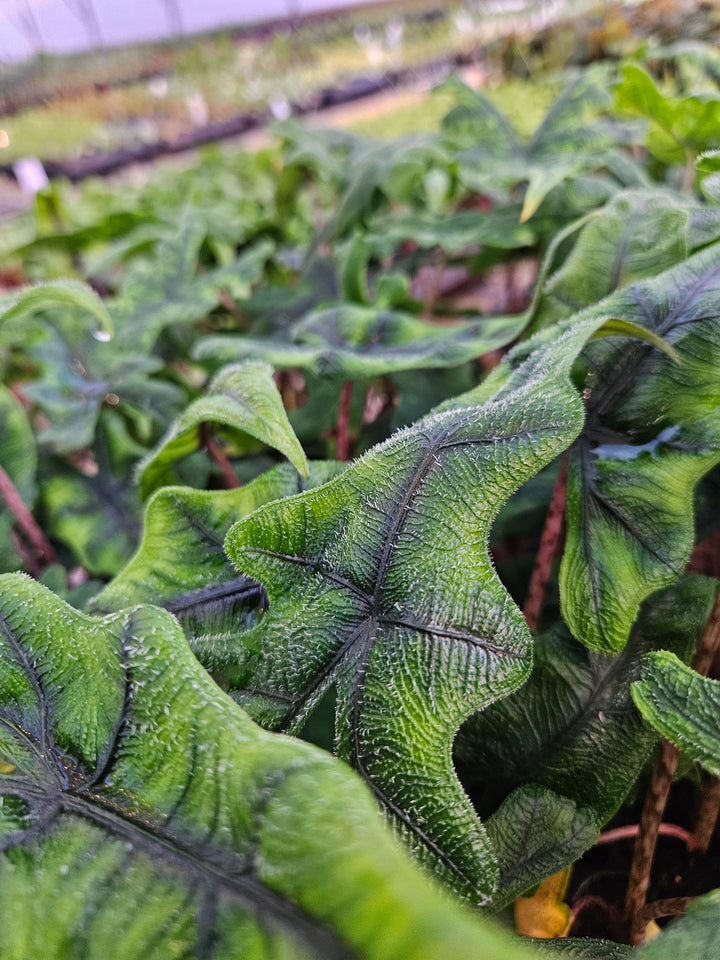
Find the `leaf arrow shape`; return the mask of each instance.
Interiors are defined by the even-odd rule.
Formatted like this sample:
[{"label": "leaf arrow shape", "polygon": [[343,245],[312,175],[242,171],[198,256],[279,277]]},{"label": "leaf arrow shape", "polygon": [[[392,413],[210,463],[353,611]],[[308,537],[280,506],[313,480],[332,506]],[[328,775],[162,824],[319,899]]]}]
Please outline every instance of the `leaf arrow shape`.
[{"label": "leaf arrow shape", "polygon": [[360,780],[327,754],[305,744],[261,731],[211,680],[194,659],[173,616],[155,607],[139,607],[99,620],[78,613],[43,587],[19,574],[0,577],[0,915],[13,918],[3,929],[2,957],[13,960],[42,955],[50,960],[161,959],[169,956],[210,960],[233,957],[282,960],[433,960],[447,951],[457,959],[520,960],[533,955],[499,931],[479,923],[426,882],[387,835]]},{"label": "leaf arrow shape", "polygon": [[586,339],[604,321],[597,318],[523,345],[479,388],[443,406],[373,450],[328,485],[259,509],[230,529],[225,547],[239,570],[264,584],[271,607],[258,626],[243,634],[236,658],[253,676],[236,698],[264,725],[295,732],[326,689],[335,683],[338,693],[336,726],[338,753],[364,775],[411,847],[464,898],[487,903],[496,882],[496,865],[486,834],[453,770],[450,745],[465,717],[515,689],[527,678],[531,663],[530,635],[522,617],[493,570],[487,544],[489,528],[501,504],[520,485],[571,443],[583,423],[583,405],[568,379],[569,368]]}]

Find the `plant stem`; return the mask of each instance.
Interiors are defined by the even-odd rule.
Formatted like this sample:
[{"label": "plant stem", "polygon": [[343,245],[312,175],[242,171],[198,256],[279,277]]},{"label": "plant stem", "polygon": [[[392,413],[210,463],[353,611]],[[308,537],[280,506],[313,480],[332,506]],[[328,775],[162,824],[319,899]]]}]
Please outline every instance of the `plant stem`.
[{"label": "plant stem", "polygon": [[340,461],[346,461],[350,459],[350,426],[349,428],[351,402],[353,386],[353,381],[346,381],[343,385],[341,391],[336,432],[336,459]]},{"label": "plant stem", "polygon": [[693,901],[694,897],[678,897],[659,900],[645,906],[642,912],[643,929],[652,921],[663,917],[678,916],[683,914]]},{"label": "plant stem", "polygon": [[664,739],[661,744],[661,752],[654,769],[646,797],[634,850],[625,904],[625,911],[629,928],[629,942],[636,947],[643,941],[645,927],[643,911],[645,906],[655,848],[660,824],[678,761],[678,749]]},{"label": "plant stem", "polygon": [[704,856],[708,851],[720,814],[720,779],[713,777],[705,783],[702,793],[700,806],[692,836],[691,850],[698,856]]},{"label": "plant stem", "polygon": [[[629,927],[629,942],[636,947],[643,941],[645,927],[652,917],[646,920],[646,909],[645,904],[653,858],[660,824],[678,761],[679,751],[675,746],[663,739],[659,757],[649,786],[636,840],[625,905],[626,916]],[[720,644],[720,593],[718,593],[702,633],[692,664],[696,672],[705,675],[710,669]]]},{"label": "plant stem", "polygon": [[568,457],[567,453],[563,458],[550,503],[527,593],[523,612],[529,628],[534,631],[537,629],[552,568],[552,564],[559,548],[562,534],[567,485]]},{"label": "plant stem", "polygon": [[25,504],[18,490],[5,470],[0,466],[0,492],[8,508],[14,517],[19,527],[36,552],[41,561],[46,565],[55,564],[57,560],[54,549]]},{"label": "plant stem", "polygon": [[221,446],[212,435],[208,424],[204,423],[200,425],[200,437],[201,443],[220,468],[227,489],[235,489],[240,487],[240,482],[225,452]]},{"label": "plant stem", "polygon": [[[599,836],[595,845],[599,845],[614,842],[635,837],[639,834],[640,824],[630,824],[602,832]],[[684,828],[674,824],[666,823],[660,823],[658,829],[658,834],[662,836],[670,836],[682,840],[689,848],[693,846],[694,842],[693,834]]]}]

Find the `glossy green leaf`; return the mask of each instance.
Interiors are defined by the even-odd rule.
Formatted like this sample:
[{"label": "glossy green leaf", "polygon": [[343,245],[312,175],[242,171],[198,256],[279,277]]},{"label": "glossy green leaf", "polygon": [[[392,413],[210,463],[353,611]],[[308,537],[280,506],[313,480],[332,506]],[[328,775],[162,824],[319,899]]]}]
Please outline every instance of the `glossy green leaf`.
[{"label": "glossy green leaf", "polygon": [[0,313],[0,325],[26,316],[55,305],[64,305],[90,313],[99,321],[101,329],[108,337],[112,335],[113,323],[107,308],[95,291],[85,284],[72,280],[60,280],[41,284],[23,289],[12,297],[12,303],[8,306],[2,305],[3,309]]},{"label": "glossy green leaf", "polygon": [[645,719],[667,739],[674,743],[716,777],[720,776],[720,682],[700,675],[684,664],[672,652],[663,651],[650,654],[642,680],[634,684],[632,690],[633,700]]},{"label": "glossy green leaf", "polygon": [[232,524],[265,503],[285,498],[324,483],[342,471],[344,464],[310,463],[309,476],[305,481],[291,464],[279,465],[238,490],[200,491],[179,487],[164,488],[153,495],[147,505],[142,539],[135,555],[124,568],[89,605],[89,613],[104,614],[140,603],[152,603],[170,610],[179,619],[194,650],[208,669],[227,685],[227,646],[248,625],[253,624],[266,603],[264,592],[258,583],[237,573],[223,549],[224,538]]},{"label": "glossy green leaf", "polygon": [[610,653],[622,649],[643,598],[676,580],[685,568],[694,539],[693,492],[698,480],[720,460],[720,310],[720,250],[714,245],[655,278],[625,287],[578,317],[601,314],[640,323],[670,344],[680,359],[679,364],[648,345],[605,339],[589,345],[583,353],[588,372],[585,382],[587,424],[571,455],[567,491],[567,540],[560,573],[562,615],[578,638],[599,652]]},{"label": "glossy green leaf", "polygon": [[319,375],[345,379],[373,378],[407,370],[458,366],[488,351],[502,347],[517,337],[526,323],[523,315],[463,321],[446,325],[421,320],[409,314],[370,306],[343,304],[310,313],[292,327],[292,343],[269,338],[265,340],[230,334],[205,337],[197,345],[193,354],[199,359],[211,359],[215,362],[233,362],[245,357],[260,357],[278,368],[297,367]]},{"label": "glossy green leaf", "polygon": [[587,337],[602,320],[567,329],[549,343],[528,347],[524,361],[512,356],[478,389],[454,400],[372,450],[325,487],[261,508],[231,529],[225,547],[238,569],[262,583],[269,595],[269,611],[236,650],[237,672],[246,671],[248,680],[235,696],[263,723],[276,729],[297,730],[331,683],[338,687],[337,744],[339,754],[363,774],[413,850],[462,896],[472,901],[488,901],[496,881],[493,852],[452,767],[450,748],[456,729],[468,714],[511,692],[526,679],[530,666],[530,637],[523,619],[496,576],[488,555],[487,536],[496,513],[509,494],[570,443],[582,425],[582,406],[568,379],[569,367]]},{"label": "glossy green leaf", "polygon": [[202,446],[201,426],[208,423],[212,430],[227,438],[240,451],[247,447],[248,437],[276,449],[285,455],[303,476],[307,476],[307,462],[303,451],[287,418],[280,395],[272,377],[272,368],[263,362],[254,361],[223,368],[209,385],[205,394],[191,404],[173,424],[157,446],[139,466],[138,477],[144,498],[160,486],[174,482],[173,465],[175,461],[190,454]]},{"label": "glossy green leaf", "polygon": [[679,957],[690,956],[715,960],[718,956],[718,934],[720,930],[720,890],[716,890],[698,898],[691,904],[685,914],[671,923],[658,937],[641,947],[635,954],[639,960],[675,960]]},{"label": "glossy green leaf", "polygon": [[516,789],[487,822],[487,829],[499,866],[499,885],[492,902],[493,909],[501,909],[548,877],[553,875],[577,859],[596,842],[600,827],[593,809],[579,807],[570,800],[533,783]]},{"label": "glossy green leaf", "polygon": [[204,958],[254,957],[260,960],[434,960],[447,950],[455,958],[520,959],[532,955],[519,942],[471,917],[432,888],[388,837],[360,780],[322,750],[259,730],[214,684],[197,663],[172,615],[153,607],[140,607],[100,620],[81,615],[39,585],[19,575],[5,575],[0,584],[0,910],[13,921],[3,927],[3,958],[15,960],[41,955],[49,960],[183,957]]},{"label": "glossy green leaf", "polygon": [[640,678],[644,659],[651,650],[668,649],[689,660],[717,593],[717,583],[707,578],[689,575],[654,598],[643,609],[625,649],[614,657],[593,653],[569,636],[565,630],[557,629],[536,637],[534,665],[530,679],[519,692],[471,717],[461,728],[454,748],[457,773],[482,816],[491,814],[508,795],[524,784],[537,783],[583,807],[594,810],[601,826],[610,819],[624,800],[657,739],[634,708],[630,692],[632,682]]}]

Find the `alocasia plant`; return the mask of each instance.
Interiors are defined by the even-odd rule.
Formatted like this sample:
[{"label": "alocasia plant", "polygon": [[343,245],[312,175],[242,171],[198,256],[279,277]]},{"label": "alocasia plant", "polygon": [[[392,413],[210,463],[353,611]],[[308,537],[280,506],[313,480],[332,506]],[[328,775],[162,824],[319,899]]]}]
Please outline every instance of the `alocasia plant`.
[{"label": "alocasia plant", "polygon": [[[412,847],[463,896],[480,902],[489,900],[496,882],[494,856],[453,770],[449,751],[457,728],[470,713],[511,692],[526,679],[530,664],[530,639],[524,621],[494,573],[487,552],[487,533],[498,508],[517,486],[570,444],[582,425],[582,404],[567,375],[584,341],[604,323],[603,318],[573,326],[517,363],[508,362],[476,391],[456,399],[364,456],[332,484],[260,509],[229,531],[226,549],[239,570],[263,583],[271,606],[259,625],[244,635],[236,652],[235,676],[247,675],[235,696],[253,715],[273,729],[295,731],[331,683],[338,689],[336,731],[338,752],[366,777]],[[431,779],[436,785],[430,795],[417,786]]]},{"label": "alocasia plant", "polygon": [[[29,277],[62,261],[92,277],[104,300],[77,283],[39,286],[3,300],[0,464],[7,475],[3,568],[27,567],[84,613],[23,576],[0,577],[0,901],[2,958],[147,957],[397,960],[560,955],[610,960],[631,955],[630,947],[585,939],[523,946],[452,900],[497,913],[534,888],[584,854],[631,791],[641,796],[653,745],[662,732],[711,773],[718,773],[717,684],[686,667],[718,593],[716,578],[683,574],[693,548],[691,569],[712,573],[720,451],[719,225],[712,153],[697,163],[708,202],[673,190],[674,175],[617,149],[634,131],[599,117],[612,101],[592,70],[561,96],[528,144],[483,96],[456,85],[457,102],[440,132],[400,144],[286,128],[286,154],[203,158],[199,167],[106,205],[99,187],[87,187],[76,207],[48,193],[37,244],[22,247]],[[458,262],[472,291],[507,249],[538,257],[537,290],[515,316],[459,316],[464,307],[415,301],[418,268]],[[712,951],[719,906],[712,892],[637,956],[662,960]],[[548,567],[542,615],[530,631],[519,609],[532,564]],[[564,511],[567,531],[558,578],[545,534]],[[291,423],[310,453],[367,451],[352,464],[306,460]],[[142,529],[137,476],[149,497],[138,551],[119,572]],[[252,481],[237,490],[166,486],[179,477],[197,487]],[[43,542],[25,541],[20,515],[36,524]],[[335,746],[339,760],[284,733]],[[407,849],[387,833],[376,800]],[[336,403],[343,382],[344,443]],[[576,920],[585,896],[569,890]],[[569,462],[566,510],[561,464]],[[623,836],[643,830],[623,820]]]},{"label": "alocasia plant", "polygon": [[531,955],[500,932],[479,925],[425,882],[383,830],[370,799],[354,776],[318,749],[261,731],[216,687],[192,655],[173,616],[154,607],[137,607],[102,620],[86,617],[22,575],[5,575],[0,583],[0,912],[12,921],[3,929],[3,957],[18,960],[41,954],[53,960],[75,957],[251,957],[338,960],[434,960],[446,949],[455,957],[525,958]]}]

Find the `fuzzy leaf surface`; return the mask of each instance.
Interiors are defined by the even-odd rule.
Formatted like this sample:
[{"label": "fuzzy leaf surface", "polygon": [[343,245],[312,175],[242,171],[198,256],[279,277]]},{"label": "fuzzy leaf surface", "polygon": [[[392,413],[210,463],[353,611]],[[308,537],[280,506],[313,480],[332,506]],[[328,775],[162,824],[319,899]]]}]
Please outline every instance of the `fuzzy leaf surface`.
[{"label": "fuzzy leaf surface", "polygon": [[264,592],[257,582],[237,572],[223,549],[226,534],[233,524],[260,506],[320,485],[336,476],[345,465],[329,462],[311,463],[308,478],[304,480],[291,464],[281,464],[241,488],[217,491],[199,491],[182,487],[167,487],[155,493],[147,504],[142,539],[135,555],[124,568],[89,605],[88,613],[105,614],[141,603],[150,603],[169,609],[179,619],[194,651],[219,682],[226,687],[230,683],[228,647],[241,630],[255,622],[265,602]]},{"label": "fuzzy leaf surface", "polygon": [[272,960],[432,960],[448,949],[453,957],[521,960],[532,954],[506,935],[479,923],[432,888],[389,838],[361,781],[328,755],[311,746],[263,732],[215,686],[193,657],[174,618],[155,607],[140,607],[100,620],[79,614],[44,588],[19,574],[0,578],[0,911],[14,920],[3,931],[3,958],[15,960],[41,955],[54,960],[183,956],[203,960],[241,956]]},{"label": "fuzzy leaf surface", "polygon": [[[654,276],[682,261],[693,251],[693,246],[707,242],[706,230],[698,237],[698,221],[707,214],[700,205],[679,194],[659,189],[638,189],[619,192],[603,209],[601,216],[594,218],[584,227],[568,257],[545,285],[540,311],[540,322],[553,322],[584,309],[621,288],[645,278]],[[715,223],[716,237],[720,234],[720,224]]]},{"label": "fuzzy leaf surface", "polygon": [[596,651],[610,654],[623,648],[642,599],[676,580],[685,568],[694,540],[693,494],[696,484],[720,459],[720,251],[716,244],[652,279],[627,286],[580,315],[576,319],[603,313],[646,326],[670,345],[681,360],[679,364],[650,346],[608,339],[592,343],[585,349],[587,422],[571,454],[567,494],[567,540],[560,573],[562,615],[576,636]]},{"label": "fuzzy leaf surface", "polygon": [[499,886],[492,903],[493,909],[501,909],[542,881],[560,871],[580,857],[597,839],[599,828],[595,813],[592,809],[579,807],[570,800],[534,783],[516,789],[504,802],[496,814],[487,821],[487,828],[499,865]]},{"label": "fuzzy leaf surface", "polygon": [[517,361],[513,355],[478,389],[455,399],[375,448],[325,487],[260,509],[230,530],[225,547],[239,570],[265,585],[270,608],[257,627],[243,635],[243,647],[236,650],[240,669],[245,665],[252,678],[235,696],[260,722],[275,729],[295,731],[332,683],[338,692],[336,731],[338,752],[366,778],[405,839],[460,895],[476,902],[489,899],[496,881],[495,861],[484,830],[454,774],[450,749],[457,727],[471,713],[508,694],[525,680],[530,667],[530,638],[525,622],[493,570],[488,553],[488,531],[497,511],[510,494],[570,443],[582,426],[582,405],[568,378],[568,369],[584,342],[602,320],[564,330]]},{"label": "fuzzy leaf surface", "polygon": [[642,680],[634,684],[632,690],[633,700],[647,722],[716,777],[720,776],[720,681],[702,676],[684,664],[672,652],[661,651],[650,654]]},{"label": "fuzzy leaf surface", "polygon": [[475,715],[462,726],[455,745],[455,762],[461,779],[482,815],[490,815],[511,792],[524,784],[538,783],[580,806],[594,810],[600,826],[609,820],[624,800],[657,739],[638,714],[631,699],[631,684],[640,678],[644,659],[651,650],[668,649],[689,660],[717,594],[717,584],[709,578],[688,575],[659,595],[643,610],[622,653],[612,656],[593,653],[562,631],[554,630],[536,637],[533,673],[521,691]]},{"label": "fuzzy leaf surface", "polygon": [[141,463],[138,474],[142,495],[146,496],[162,485],[173,481],[172,467],[175,461],[194,452],[202,443],[201,426],[207,422],[242,449],[250,438],[277,449],[288,458],[302,475],[307,475],[307,460],[288,419],[278,390],[272,378],[272,368],[265,363],[256,361],[226,367],[217,374],[202,397],[192,403],[171,426],[156,448]]}]

